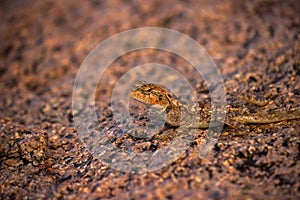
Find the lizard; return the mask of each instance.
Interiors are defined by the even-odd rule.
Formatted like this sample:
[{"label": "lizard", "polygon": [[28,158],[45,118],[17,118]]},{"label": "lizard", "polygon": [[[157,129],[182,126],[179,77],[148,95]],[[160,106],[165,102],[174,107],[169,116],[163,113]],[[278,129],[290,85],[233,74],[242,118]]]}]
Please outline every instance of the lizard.
[{"label": "lizard", "polygon": [[211,111],[213,107],[202,105],[198,102],[194,103],[178,100],[178,98],[169,90],[165,87],[159,84],[149,83],[145,81],[138,81],[135,86],[131,91],[129,96],[133,99],[147,105],[152,106],[162,114],[163,113],[166,115],[165,120],[167,125],[174,127],[182,125],[189,128],[201,129],[205,129],[214,126],[219,126],[225,124],[231,125],[232,120],[234,125],[237,123],[242,124],[262,124],[273,123],[287,120],[300,119],[300,109],[293,110],[287,111],[274,111],[266,110],[260,111],[253,113],[245,112],[240,109],[236,108],[230,108],[226,111],[228,119],[227,118],[224,122],[215,120],[211,124]]}]

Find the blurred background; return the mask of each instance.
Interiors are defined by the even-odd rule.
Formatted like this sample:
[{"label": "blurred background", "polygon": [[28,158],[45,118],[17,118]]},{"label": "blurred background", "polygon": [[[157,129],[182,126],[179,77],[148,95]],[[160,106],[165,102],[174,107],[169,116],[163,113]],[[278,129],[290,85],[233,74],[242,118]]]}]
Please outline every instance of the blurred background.
[{"label": "blurred background", "polygon": [[[299,157],[300,153],[300,128],[297,121],[274,125],[266,125],[262,128],[250,127],[247,133],[239,137],[228,137],[230,130],[225,130],[220,142],[206,161],[200,160],[194,151],[202,141],[201,135],[185,154],[170,166],[155,172],[141,175],[135,174],[127,174],[113,170],[92,158],[79,141],[72,118],[72,89],[76,74],[81,64],[90,51],[102,41],[118,33],[134,28],[150,26],[169,28],[186,34],[194,39],[207,50],[219,68],[223,76],[229,102],[237,106],[248,104],[237,97],[243,94],[270,102],[266,107],[270,109],[294,109],[300,106],[300,3],[296,0],[212,1],[197,0],[181,1],[166,0],[162,1],[121,0],[103,1],[60,1],[2,0],[0,5],[0,108],[2,145],[15,140],[15,130],[28,131],[47,132],[49,138],[47,155],[42,163],[37,166],[21,158],[4,156],[1,159],[1,185],[0,190],[2,199],[15,198],[63,198],[69,199],[89,197],[93,199],[100,198],[196,199],[230,199],[234,198],[253,199],[300,199]],[[112,63],[111,79],[112,83],[99,90],[96,110],[100,121],[105,128],[112,117],[109,108],[109,97],[116,80],[129,69],[139,64],[151,62],[157,62],[179,68],[196,87],[195,95],[201,96],[207,92],[201,79],[195,78],[188,64],[183,60],[165,52],[155,53],[151,50],[129,53]],[[154,147],[145,142],[140,145],[141,149],[150,149]],[[1,148],[6,156],[11,151],[10,147]],[[252,109],[257,109],[256,105],[248,105]]]}]

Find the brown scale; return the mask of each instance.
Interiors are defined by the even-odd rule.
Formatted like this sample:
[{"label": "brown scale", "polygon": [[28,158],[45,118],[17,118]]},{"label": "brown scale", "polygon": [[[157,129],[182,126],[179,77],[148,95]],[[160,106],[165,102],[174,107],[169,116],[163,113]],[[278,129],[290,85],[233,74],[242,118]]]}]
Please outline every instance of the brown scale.
[{"label": "brown scale", "polygon": [[[131,92],[130,97],[134,99],[147,105],[150,105],[161,111],[161,113],[166,112],[166,121],[169,125],[174,126],[184,125],[189,128],[207,128],[211,125],[210,122],[211,113],[209,112],[212,108],[201,107],[197,102],[196,111],[190,109],[196,107],[190,102],[181,102],[177,100],[176,96],[163,86],[157,84],[149,83],[145,81],[139,81],[136,86]],[[267,110],[254,113],[247,113],[238,109],[234,108],[228,108],[226,111],[228,119],[225,123],[228,121],[235,121],[239,123],[246,124],[261,124],[272,123],[286,120],[299,119],[300,117],[300,108],[293,111],[269,111]],[[216,125],[220,124],[220,122],[217,122]]]}]

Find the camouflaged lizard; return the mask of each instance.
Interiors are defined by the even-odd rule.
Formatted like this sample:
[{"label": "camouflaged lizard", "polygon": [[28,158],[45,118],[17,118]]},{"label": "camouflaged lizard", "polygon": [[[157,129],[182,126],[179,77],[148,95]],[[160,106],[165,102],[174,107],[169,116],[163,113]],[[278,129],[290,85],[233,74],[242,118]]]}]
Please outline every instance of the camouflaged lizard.
[{"label": "camouflaged lizard", "polygon": [[173,93],[163,86],[157,84],[151,83],[144,81],[138,81],[135,88],[131,91],[130,96],[133,99],[143,103],[147,105],[152,106],[161,113],[163,113],[166,115],[165,120],[168,125],[176,127],[182,125],[189,128],[198,128],[203,129],[208,128],[211,126],[218,126],[224,123],[229,125],[238,123],[245,124],[262,124],[278,122],[286,120],[299,119],[300,117],[300,108],[292,111],[273,111],[265,110],[253,113],[245,112],[240,109],[234,108],[227,108],[226,110],[227,116],[224,122],[215,120],[212,124],[211,122],[212,110],[212,106],[202,105],[198,102],[191,102],[179,101]]}]

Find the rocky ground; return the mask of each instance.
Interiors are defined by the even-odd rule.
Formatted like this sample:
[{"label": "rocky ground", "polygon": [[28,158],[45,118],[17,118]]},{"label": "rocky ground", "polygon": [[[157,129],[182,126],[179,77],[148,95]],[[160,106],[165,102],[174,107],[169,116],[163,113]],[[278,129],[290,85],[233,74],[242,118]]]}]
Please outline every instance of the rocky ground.
[{"label": "rocky ground", "polygon": [[[94,157],[81,141],[74,123],[72,112],[72,90],[74,81],[80,65],[92,49],[102,41],[122,31],[138,27],[153,26],[169,28],[186,34],[196,40],[207,50],[218,66],[223,76],[229,103],[233,106],[245,107],[251,111],[259,109],[292,110],[300,107],[300,5],[298,1],[278,1],[260,0],[248,2],[236,1],[139,1],[33,1],[29,0],[23,1],[0,1],[0,15],[1,19],[0,31],[0,162],[0,199],[98,199],[102,198],[129,199],[300,199],[300,132],[299,119],[264,125],[251,125],[241,128],[225,127],[217,143],[207,158],[199,159],[197,150],[203,141],[204,130],[198,130],[195,140],[180,158],[169,165],[153,172],[138,174],[119,171],[111,168],[99,159]],[[114,144],[123,149],[129,148],[134,151],[154,151],[170,141],[156,140],[137,140],[126,134],[120,134],[112,117],[109,96],[117,79],[129,69],[139,64],[151,62],[157,62],[177,67],[197,87],[195,92],[199,97],[208,92],[204,89],[202,81],[194,77],[185,61],[167,53],[157,54],[151,50],[128,53],[111,64],[110,83],[97,89],[96,110],[100,128]],[[256,99],[262,99],[268,103],[263,107],[251,104],[244,100],[247,96]],[[133,107],[133,115],[138,115],[137,108]],[[174,130],[167,130],[171,135]]]}]

